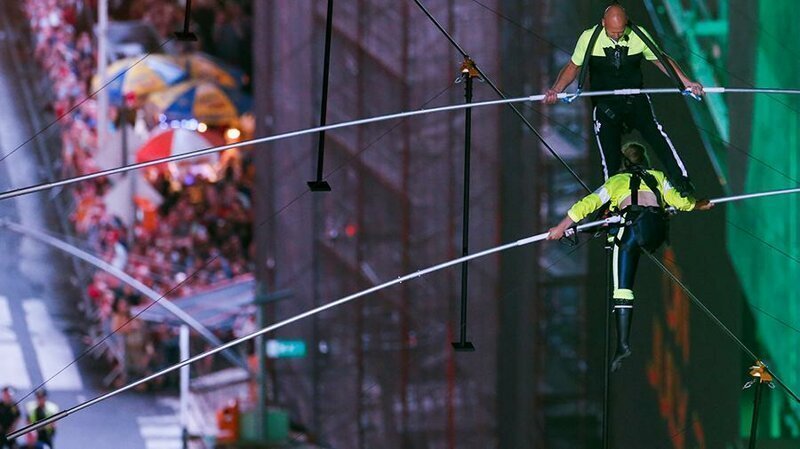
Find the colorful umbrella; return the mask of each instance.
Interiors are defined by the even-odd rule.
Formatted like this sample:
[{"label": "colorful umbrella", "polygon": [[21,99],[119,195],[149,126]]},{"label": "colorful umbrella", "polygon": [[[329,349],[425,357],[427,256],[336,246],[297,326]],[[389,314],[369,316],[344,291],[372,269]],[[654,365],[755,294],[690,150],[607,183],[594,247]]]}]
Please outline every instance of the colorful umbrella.
[{"label": "colorful umbrella", "polygon": [[[166,88],[188,78],[188,74],[180,64],[166,55],[153,54],[143,58],[139,57],[125,58],[116,61],[110,64],[106,72],[107,87],[109,94],[109,99],[112,103],[121,104],[127,94],[131,93],[140,96],[146,95]],[[96,91],[103,87],[102,80],[96,74],[92,81],[92,90]]]},{"label": "colorful umbrella", "polygon": [[[136,158],[136,162],[145,162],[166,157],[173,155],[184,154],[193,151],[207,148],[224,144],[221,138],[210,133],[205,134],[181,128],[177,128],[159,132],[149,140],[137,151]],[[215,161],[217,157],[209,155],[204,157],[206,161],[210,158]],[[196,160],[190,159],[189,162]]]},{"label": "colorful umbrella", "polygon": [[157,113],[163,116],[160,121],[185,120],[193,119],[211,126],[234,126],[238,121],[239,116],[250,110],[251,102],[249,97],[233,89],[227,89],[209,81],[195,80],[179,84],[162,92],[151,95],[148,101]]},{"label": "colorful umbrella", "polygon": [[198,79],[213,80],[218,84],[230,88],[239,88],[247,82],[247,76],[243,71],[217,58],[206,53],[198,52],[183,55],[176,58],[180,65],[181,64],[193,79]]}]

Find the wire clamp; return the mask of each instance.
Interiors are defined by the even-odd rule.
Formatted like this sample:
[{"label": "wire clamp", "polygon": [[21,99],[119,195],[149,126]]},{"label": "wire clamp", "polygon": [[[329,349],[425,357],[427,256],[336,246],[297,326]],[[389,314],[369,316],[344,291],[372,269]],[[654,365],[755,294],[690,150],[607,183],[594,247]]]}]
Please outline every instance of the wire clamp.
[{"label": "wire clamp", "polygon": [[698,101],[702,102],[702,98],[698,95],[694,94],[690,88],[687,88],[681,91],[681,92],[683,96],[687,96],[692,98]]},{"label": "wire clamp", "polygon": [[579,89],[573,94],[565,96],[562,100],[562,102],[569,104],[573,103],[573,102],[579,98],[582,93],[582,89]]},{"label": "wire clamp", "polygon": [[750,367],[749,375],[753,378],[744,385],[743,390],[751,387],[757,383],[766,383],[770,388],[774,389],[775,387],[773,383],[773,377],[769,371],[768,367],[761,361],[757,361],[755,366]]}]

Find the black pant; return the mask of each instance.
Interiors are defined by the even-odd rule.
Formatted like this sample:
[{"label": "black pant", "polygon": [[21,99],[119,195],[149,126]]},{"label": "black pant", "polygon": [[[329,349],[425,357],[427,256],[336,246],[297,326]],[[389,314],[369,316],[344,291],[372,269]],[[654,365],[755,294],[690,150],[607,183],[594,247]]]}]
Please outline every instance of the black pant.
[{"label": "black pant", "polygon": [[622,214],[626,222],[633,222],[628,226],[619,228],[614,235],[615,241],[613,252],[613,276],[614,290],[613,295],[617,307],[631,307],[634,298],[633,287],[639,260],[642,250],[653,252],[664,243],[667,233],[667,219],[660,208],[632,208]]},{"label": "black pant", "polygon": [[594,131],[601,154],[601,158],[604,180],[619,172],[622,160],[621,147],[623,134],[629,130],[637,129],[663,165],[668,179],[678,191],[686,191],[689,184],[688,173],[685,166],[673,144],[661,125],[657,120],[650,99],[647,95],[632,95],[599,99],[596,103],[593,112]]}]

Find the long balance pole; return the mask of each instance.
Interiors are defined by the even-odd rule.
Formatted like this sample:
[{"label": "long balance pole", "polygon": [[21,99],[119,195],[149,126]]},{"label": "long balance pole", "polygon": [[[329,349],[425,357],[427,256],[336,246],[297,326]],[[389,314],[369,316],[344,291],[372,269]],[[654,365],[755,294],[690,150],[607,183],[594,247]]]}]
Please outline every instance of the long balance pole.
[{"label": "long balance pole", "polygon": [[[20,429],[6,436],[13,439],[62,419],[69,415],[98,403],[185,366],[225,350],[236,345],[290,324],[367,295],[412,279],[420,277],[445,268],[514,248],[545,240],[549,233],[543,233],[446,262],[400,277],[395,280],[378,285],[286,319],[245,336],[236,339],[193,357],[115,390],[60,412],[46,419]],[[652,261],[676,282],[689,296],[692,301],[697,305],[750,356],[755,360],[759,360],[754,353],[746,346],[723,324],[715,316],[684,284],[651,254],[646,253]],[[760,194],[741,195],[737,197],[721,198],[712,201],[719,202],[727,202],[763,196],[767,194],[795,193],[798,189],[787,189],[782,191],[764,192]],[[577,226],[576,231],[588,230],[598,226],[621,222],[620,217],[614,217]],[[769,369],[765,367],[780,386],[797,401],[800,402],[800,398]]]},{"label": "long balance pole", "polygon": [[[56,181],[9,190],[0,194],[0,200],[21,196],[98,178],[123,173],[164,163],[175,162],[220,152],[231,149],[244,147],[342,128],[441,112],[445,112],[471,108],[527,102],[538,102],[544,99],[544,95],[529,96],[452,105],[426,109],[422,109],[360,119],[293,131],[244,141],[232,144],[207,148],[185,153],[109,169]],[[588,92],[577,94],[558,93],[558,98],[563,99],[575,97],[614,96],[644,94],[676,94],[675,88],[662,88],[658,89],[628,89]],[[757,93],[800,94],[800,90],[788,89],[747,89],[716,87],[705,88],[706,94],[741,93]]]},{"label": "long balance pole", "polygon": [[[545,232],[473,254],[455,259],[414,272],[376,286],[369,288],[299,314],[261,329],[245,336],[233,340],[197,355],[112,391],[101,395],[64,410],[50,417],[24,427],[7,435],[8,439],[14,439],[33,431],[56,422],[74,413],[99,403],[157,378],[232,347],[301,320],[347,303],[359,298],[407,281],[413,280],[434,272],[475,259],[544,240],[548,237],[549,233]],[[582,231],[605,225],[622,222],[619,216],[609,218],[584,224],[576,227],[574,231]]]},{"label": "long balance pole", "polygon": [[788,189],[784,189],[761,192],[748,194],[744,194],[735,196],[723,197],[710,200],[711,203],[717,204],[721,204],[729,202],[733,202],[748,199],[760,198],[779,195],[798,193],[800,193],[800,188],[790,188]]}]

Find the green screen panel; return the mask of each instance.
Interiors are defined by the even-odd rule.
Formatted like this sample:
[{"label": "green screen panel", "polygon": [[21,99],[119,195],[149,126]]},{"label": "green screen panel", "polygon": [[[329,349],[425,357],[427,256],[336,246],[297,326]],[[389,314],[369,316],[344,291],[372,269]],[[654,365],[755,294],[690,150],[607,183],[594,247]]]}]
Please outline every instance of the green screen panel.
[{"label": "green screen panel", "polygon": [[[800,202],[800,198],[792,195],[741,202],[728,207],[728,247],[755,320],[755,334],[767,360],[789,386],[800,390],[800,333],[789,327],[800,328]],[[800,114],[800,101],[797,96],[756,95],[754,99],[750,153],[744,188],[748,192],[753,192],[798,186],[800,177]],[[757,39],[756,52],[755,85],[759,87],[800,87],[800,32],[800,23],[796,19],[797,0],[760,0],[758,10],[758,23],[753,25],[753,37]],[[782,392],[774,391],[768,405],[761,411],[766,421],[761,429],[760,435],[767,438],[800,437],[797,425],[800,407],[788,401]],[[751,407],[745,403],[743,413],[749,414]]]}]

